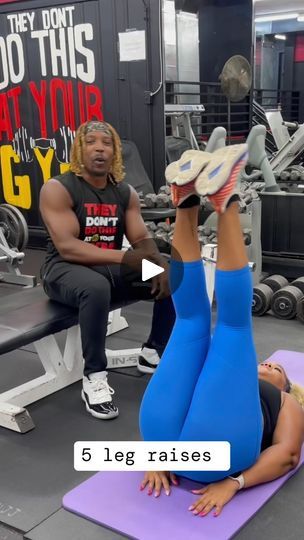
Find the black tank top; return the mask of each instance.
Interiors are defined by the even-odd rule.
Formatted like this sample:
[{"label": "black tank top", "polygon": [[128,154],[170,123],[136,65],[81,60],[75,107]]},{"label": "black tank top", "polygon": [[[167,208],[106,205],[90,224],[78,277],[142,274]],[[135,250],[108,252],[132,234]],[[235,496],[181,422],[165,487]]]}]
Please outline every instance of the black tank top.
[{"label": "black tank top", "polygon": [[275,430],[281,406],[281,392],[278,388],[271,384],[263,380],[259,380],[260,401],[264,420],[264,425],[262,441],[261,446],[261,451],[272,445],[273,434]]},{"label": "black tank top", "polygon": [[[130,186],[124,182],[120,183],[116,183],[112,177],[108,177],[108,183],[104,189],[96,188],[87,182],[81,177],[69,171],[61,175],[53,177],[63,185],[70,195],[73,202],[72,208],[78,219],[80,227],[78,238],[83,241],[88,242],[102,249],[121,249],[125,230],[125,213],[129,203],[130,195]],[[41,273],[43,277],[51,266],[57,262],[65,260],[60,255],[50,237],[48,235],[47,248],[47,255]]]}]

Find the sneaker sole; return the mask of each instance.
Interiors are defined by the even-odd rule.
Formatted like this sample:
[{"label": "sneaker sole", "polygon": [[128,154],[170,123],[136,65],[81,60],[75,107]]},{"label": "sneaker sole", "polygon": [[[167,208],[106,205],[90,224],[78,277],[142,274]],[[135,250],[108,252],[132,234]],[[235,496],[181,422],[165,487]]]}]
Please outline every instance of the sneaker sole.
[{"label": "sneaker sole", "polygon": [[93,416],[94,417],[99,419],[108,420],[115,418],[119,415],[119,411],[110,413],[106,414],[108,415],[104,415],[101,413],[97,413],[97,412],[90,409],[85,398],[83,390],[82,389],[81,396],[81,397],[85,404],[87,412]]},{"label": "sneaker sole", "polygon": [[[241,169],[246,164],[248,157],[248,150],[247,145],[237,145],[237,147],[225,147],[226,153],[222,152],[222,157],[219,152],[218,158],[205,168],[203,172],[197,177],[195,184],[195,188],[198,194],[202,196],[214,195],[222,189],[228,181],[237,165]],[[230,152],[226,149],[230,149]]]},{"label": "sneaker sole", "polygon": [[211,160],[212,154],[195,150],[190,151],[186,151],[190,153],[185,156],[183,167],[189,162],[191,162],[192,167],[181,172],[179,164],[180,160],[175,162],[168,165],[165,172],[165,176],[167,181],[170,185],[175,184],[178,186],[183,186],[188,184],[196,179],[196,178]]},{"label": "sneaker sole", "polygon": [[151,367],[143,365],[142,366],[139,362],[142,358],[142,360],[146,360],[142,357],[139,357],[138,361],[137,366],[138,371],[145,374],[152,374],[156,371],[157,367],[157,364],[155,367]]}]

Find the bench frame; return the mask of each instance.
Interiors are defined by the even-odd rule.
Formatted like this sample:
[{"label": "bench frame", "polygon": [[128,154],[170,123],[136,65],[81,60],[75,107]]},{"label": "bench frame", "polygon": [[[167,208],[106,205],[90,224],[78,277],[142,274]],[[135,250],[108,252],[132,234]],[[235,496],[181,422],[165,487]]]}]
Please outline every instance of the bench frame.
[{"label": "bench frame", "polygon": [[[83,375],[83,361],[79,325],[68,328],[63,353],[60,350],[55,335],[49,335],[33,343],[39,358],[45,371],[45,374],[0,394],[0,426],[22,433],[26,433],[35,427],[33,420],[25,407],[82,379]],[[137,365],[140,348],[121,350],[106,350],[109,369],[132,367]],[[110,312],[107,335],[117,332],[128,327],[126,319],[121,316],[121,309]]]}]

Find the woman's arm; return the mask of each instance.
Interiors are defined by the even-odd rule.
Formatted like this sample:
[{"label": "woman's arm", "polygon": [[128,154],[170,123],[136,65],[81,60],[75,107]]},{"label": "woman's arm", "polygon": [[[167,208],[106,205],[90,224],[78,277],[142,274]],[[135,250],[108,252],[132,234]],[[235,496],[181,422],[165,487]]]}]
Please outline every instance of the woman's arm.
[{"label": "woman's arm", "polygon": [[[279,415],[271,446],[263,451],[254,465],[242,473],[244,478],[244,487],[247,488],[273,480],[287,473],[292,469],[296,467],[299,461],[302,445],[304,441],[304,413],[301,407],[291,395],[283,393],[284,399]],[[205,515],[215,508],[215,515],[219,515],[224,505],[228,503],[238,491],[238,482],[229,477],[219,482],[211,484],[204,488],[194,491],[195,494],[201,495],[189,509],[196,515]]]},{"label": "woman's arm", "polygon": [[304,441],[304,413],[301,407],[292,396],[284,393],[284,401],[279,414],[277,423],[272,442],[272,446],[264,450],[255,464],[244,472],[245,487],[251,487],[255,485],[273,480],[287,473],[297,466],[300,458],[301,448]]}]

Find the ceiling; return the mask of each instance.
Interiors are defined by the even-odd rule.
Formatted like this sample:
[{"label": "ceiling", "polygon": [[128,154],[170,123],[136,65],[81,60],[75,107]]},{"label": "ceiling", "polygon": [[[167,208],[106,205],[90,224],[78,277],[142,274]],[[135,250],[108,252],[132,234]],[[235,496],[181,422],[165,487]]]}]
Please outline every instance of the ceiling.
[{"label": "ceiling", "polygon": [[271,13],[271,14],[276,13],[285,12],[283,13],[293,12],[304,13],[304,1],[302,0],[255,0],[254,6],[255,10],[255,15],[259,15]]}]

